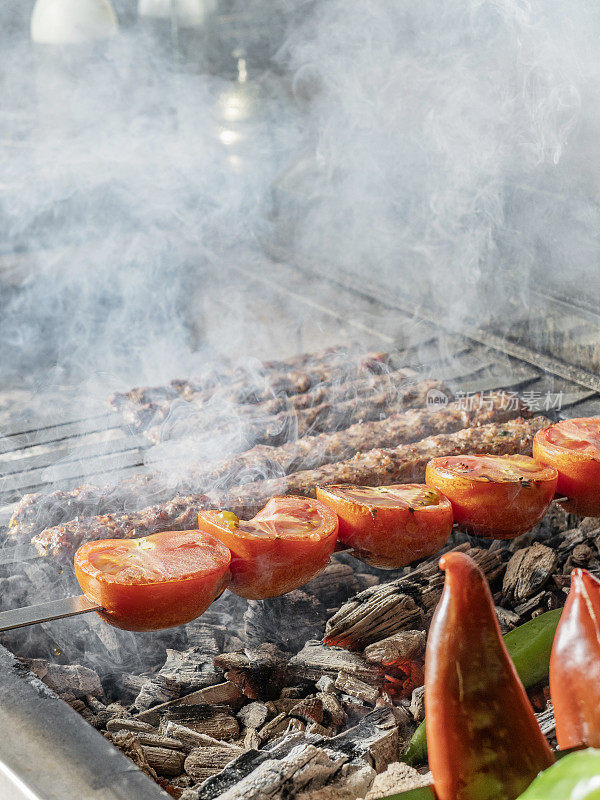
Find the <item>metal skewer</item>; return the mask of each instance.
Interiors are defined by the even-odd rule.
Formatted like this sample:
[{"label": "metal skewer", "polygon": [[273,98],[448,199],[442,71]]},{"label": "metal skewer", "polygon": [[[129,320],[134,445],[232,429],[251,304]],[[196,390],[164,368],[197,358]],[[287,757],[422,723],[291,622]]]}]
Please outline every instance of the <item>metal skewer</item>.
[{"label": "metal skewer", "polygon": [[91,602],[84,594],[15,609],[0,613],[0,633],[44,622],[48,622],[59,619],[99,610],[101,606]]}]

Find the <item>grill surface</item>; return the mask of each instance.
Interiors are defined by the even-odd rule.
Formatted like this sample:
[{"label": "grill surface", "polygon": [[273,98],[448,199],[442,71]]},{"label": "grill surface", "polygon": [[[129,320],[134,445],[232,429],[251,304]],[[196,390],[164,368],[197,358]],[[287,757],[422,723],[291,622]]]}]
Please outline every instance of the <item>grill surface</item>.
[{"label": "grill surface", "polygon": [[[414,314],[400,302],[369,297],[355,288],[343,287],[273,264],[261,272],[243,272],[249,288],[264,301],[266,309],[278,309],[278,316],[271,320],[273,340],[294,341],[294,350],[308,351],[350,340],[359,340],[364,349],[398,349],[406,352],[406,362],[420,375],[444,380],[457,395],[503,389],[540,404],[535,410],[555,416],[581,416],[597,413],[598,394],[585,372],[481,331],[462,336]],[[111,800],[118,798],[157,798],[167,796],[65,704],[23,670],[16,669],[13,657],[0,647],[0,695],[10,700],[1,704],[0,718],[6,717],[6,728],[23,731],[23,742],[5,741],[0,744],[0,792],[7,785],[10,796],[49,800],[77,795]],[[75,486],[83,482],[110,483],[144,469],[144,456],[151,443],[131,431],[120,416],[99,404],[81,409],[74,405],[58,405],[55,413],[6,413],[5,436],[0,441],[0,524],[6,525],[14,503],[26,492]],[[290,319],[299,320],[297,328],[290,331]],[[33,406],[34,398],[27,396],[25,405]],[[2,398],[6,407],[11,395]],[[51,726],[56,734],[46,735]],[[288,353],[267,353],[275,357]]]},{"label": "grill surface", "polygon": [[[582,416],[596,413],[600,379],[587,371],[487,331],[477,330],[461,335],[410,312],[405,302],[387,296],[384,304],[381,296],[369,298],[348,280],[345,287],[335,286],[312,275],[307,282],[306,275],[272,263],[260,273],[244,271],[244,276],[257,295],[268,291],[268,299],[286,310],[274,322],[286,339],[295,338],[298,352],[358,338],[365,347],[406,349],[407,363],[424,376],[444,380],[457,392],[469,393],[499,389],[515,391],[539,406],[537,410],[562,416]],[[144,454],[150,445],[146,438],[135,434],[118,414],[110,411],[100,402],[82,409],[68,403],[69,389],[55,412],[9,413],[2,427],[4,435],[0,440],[0,526],[8,521],[14,504],[24,493],[40,491],[48,488],[72,488],[85,480],[92,483],[109,483],[144,470]],[[300,319],[298,329],[290,338],[289,319]],[[6,405],[11,401],[8,393],[3,399]]]}]

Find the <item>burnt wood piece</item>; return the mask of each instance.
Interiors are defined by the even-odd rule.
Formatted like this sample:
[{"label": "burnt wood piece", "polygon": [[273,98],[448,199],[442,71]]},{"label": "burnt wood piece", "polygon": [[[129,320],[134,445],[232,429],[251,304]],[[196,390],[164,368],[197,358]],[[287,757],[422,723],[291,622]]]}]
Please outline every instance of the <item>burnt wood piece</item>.
[{"label": "burnt wood piece", "polygon": [[[301,792],[311,790],[328,783],[344,764],[349,763],[361,767],[366,765],[384,769],[391,760],[396,760],[398,749],[397,728],[393,714],[389,708],[380,708],[371,712],[357,725],[332,738],[325,738],[319,735],[298,733],[292,734],[262,750],[249,750],[230,763],[223,771],[185,793],[181,800],[237,800],[268,797],[277,800],[292,797]],[[319,768],[313,771],[312,765]]]},{"label": "burnt wood piece", "polygon": [[221,674],[213,665],[212,660],[222,649],[222,638],[218,630],[198,620],[188,626],[188,646],[185,650],[166,649],[166,661],[160,669],[146,681],[134,703],[138,710],[145,710],[158,702],[163,702],[205,687],[210,687],[221,681]]},{"label": "burnt wood piece", "polygon": [[185,753],[171,748],[156,746],[147,746],[142,744],[142,749],[146,760],[152,769],[159,775],[167,777],[174,777],[180,775],[184,770],[184,763],[186,759]]},{"label": "burnt wood piece", "polygon": [[221,800],[237,800],[242,797],[248,800],[261,800],[266,796],[273,800],[282,800],[323,786],[341,767],[348,760],[345,755],[308,744],[300,744],[280,760],[269,759],[261,763],[251,774],[244,778],[235,786],[220,796]]},{"label": "burnt wood piece", "polygon": [[272,496],[286,494],[315,497],[315,486],[342,483],[373,486],[409,482],[424,482],[426,463],[435,456],[483,452],[494,454],[531,454],[534,433],[551,423],[547,418],[540,416],[532,419],[517,419],[430,437],[413,444],[403,445],[394,448],[376,449],[359,453],[350,460],[325,465],[319,468],[292,473],[286,477],[247,484],[237,491],[233,490],[214,497],[216,504],[232,510],[241,517],[254,515]]},{"label": "burnt wood piece", "polygon": [[136,538],[165,530],[187,530],[197,528],[197,517],[200,510],[207,507],[208,500],[205,495],[177,496],[166,503],[154,505],[137,512],[108,514],[80,520],[76,519],[64,524],[46,529],[31,539],[32,543],[41,554],[64,558],[71,558],[78,547],[85,541],[108,538]]},{"label": "burnt wood piece", "polygon": [[290,659],[287,666],[287,673],[290,680],[301,679],[316,681],[327,675],[335,681],[340,672],[357,679],[371,687],[378,686],[383,682],[380,670],[375,666],[368,663],[362,655],[337,647],[328,647],[317,641],[308,641],[302,650]]},{"label": "burnt wood piece", "polygon": [[[360,593],[343,605],[327,622],[325,636],[326,644],[339,645],[354,650],[363,649],[368,645],[386,638],[401,631],[424,628],[426,622],[433,612],[439,600],[444,582],[444,574],[438,568],[439,555],[426,560],[417,568],[399,579],[370,588]],[[490,582],[502,576],[506,568],[506,552],[502,550],[493,551],[471,547],[466,543],[453,548],[474,558]]]},{"label": "burnt wood piece", "polygon": [[256,476],[278,473],[288,474],[298,470],[317,467],[350,458],[358,452],[413,442],[432,435],[451,432],[464,428],[505,421],[520,415],[527,416],[524,406],[520,404],[516,407],[508,403],[504,394],[493,394],[484,399],[476,395],[468,410],[459,402],[435,409],[421,408],[394,412],[382,419],[358,422],[342,431],[326,432],[311,436],[306,436],[279,446],[257,445],[245,452],[208,466],[205,472],[194,470],[193,475],[197,486],[213,486],[225,481],[230,486],[233,482],[246,483]]},{"label": "burnt wood piece", "polygon": [[508,562],[503,581],[502,589],[504,601],[510,600],[516,605],[528,599],[546,585],[552,575],[557,569],[559,562],[558,554],[552,549],[536,541],[533,545],[517,551]]},{"label": "burnt wood piece", "polygon": [[209,745],[200,747],[193,749],[185,759],[184,769],[187,774],[198,782],[202,781],[209,777],[218,773],[232,761],[243,753],[243,749],[237,746],[224,743],[217,745]]},{"label": "burnt wood piece", "polygon": [[386,665],[407,662],[416,659],[423,659],[426,645],[426,635],[424,631],[418,630],[404,630],[370,645],[365,648],[364,655],[368,662]]},{"label": "burnt wood piece", "polygon": [[252,700],[259,700],[277,699],[282,688],[286,685],[287,677],[286,666],[290,656],[271,643],[265,643],[256,648],[247,648],[242,652],[236,652],[221,654],[214,659],[215,666],[224,670],[227,680],[233,682],[242,693]]},{"label": "burnt wood piece", "polygon": [[71,697],[80,698],[90,695],[97,697],[102,697],[104,693],[98,674],[92,669],[78,665],[69,665],[55,664],[42,659],[24,659],[31,670],[48,686],[64,699]]}]

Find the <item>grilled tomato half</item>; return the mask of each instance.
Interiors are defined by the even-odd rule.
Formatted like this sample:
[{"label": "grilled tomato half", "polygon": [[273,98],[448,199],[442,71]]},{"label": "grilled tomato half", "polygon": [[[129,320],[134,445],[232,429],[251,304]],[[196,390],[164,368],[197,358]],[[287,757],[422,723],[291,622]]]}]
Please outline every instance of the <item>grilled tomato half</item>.
[{"label": "grilled tomato half", "polygon": [[156,630],[181,625],[199,617],[229,584],[231,552],[220,542],[206,533],[196,530],[187,531],[163,532],[136,539],[97,540],[82,545],[76,552],[74,562],[76,576],[86,597],[101,606],[100,616],[114,626],[134,631]]},{"label": "grilled tomato half", "polygon": [[317,498],[332,509],[339,518],[339,541],[353,549],[356,557],[376,567],[390,569],[404,566],[418,559],[434,554],[446,543],[452,530],[453,518],[451,503],[436,489],[422,484],[398,484],[382,487],[368,487],[348,485],[337,485],[317,487]]},{"label": "grilled tomato half", "polygon": [[558,470],[557,492],[569,499],[561,504],[569,512],[587,516],[600,516],[600,418],[576,418],[555,423],[535,434],[533,446],[533,456],[540,464],[551,465]]},{"label": "grilled tomato half", "polygon": [[263,599],[281,595],[300,587],[317,575],[327,564],[337,542],[338,518],[330,509],[317,500],[293,496],[273,497],[256,516],[248,521],[241,520],[231,512],[210,510],[199,512],[199,528],[217,537],[231,552],[231,591],[247,599]]},{"label": "grilled tomato half", "polygon": [[446,496],[452,505],[455,522],[462,528],[479,536],[504,539],[512,538],[527,531],[540,521],[546,512],[554,496],[558,475],[554,467],[541,465],[528,456],[516,455],[465,455],[434,458],[428,462],[426,469],[426,483]]}]

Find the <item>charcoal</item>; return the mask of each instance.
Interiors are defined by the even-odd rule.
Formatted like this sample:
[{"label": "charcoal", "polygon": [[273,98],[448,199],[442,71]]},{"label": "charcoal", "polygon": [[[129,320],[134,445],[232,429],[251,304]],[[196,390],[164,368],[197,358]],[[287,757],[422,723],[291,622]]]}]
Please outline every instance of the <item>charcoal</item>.
[{"label": "charcoal", "polygon": [[425,695],[425,687],[421,686],[414,689],[412,693],[411,701],[409,709],[416,723],[420,723],[425,717],[425,707],[424,703]]},{"label": "charcoal", "polygon": [[123,730],[137,733],[140,732],[154,732],[155,728],[151,725],[140,720],[118,717],[114,717],[106,724],[106,729],[111,732],[117,732]]},{"label": "charcoal", "polygon": [[345,724],[346,720],[346,715],[341,705],[338,701],[335,695],[329,692],[320,692],[317,696],[321,702],[323,709],[325,718],[328,724],[338,728]]},{"label": "charcoal", "polygon": [[170,680],[158,674],[144,682],[135,700],[134,704],[135,708],[139,711],[147,710],[154,706],[170,701],[179,697],[181,692],[181,685],[175,680]]},{"label": "charcoal", "polygon": [[198,733],[205,734],[219,740],[228,741],[239,737],[239,725],[237,719],[226,706],[188,705],[174,705],[164,712],[163,718],[168,722],[172,722],[190,729]]},{"label": "charcoal", "polygon": [[208,686],[201,690],[201,695],[205,701],[210,704],[226,704],[236,708],[242,704],[243,697],[238,688],[232,682],[227,681]]},{"label": "charcoal", "polygon": [[289,656],[272,643],[265,643],[256,648],[248,648],[243,652],[223,654],[214,659],[215,666],[226,671],[226,678],[235,684],[242,693],[252,700],[265,699],[276,699],[287,680],[286,666]]},{"label": "charcoal", "polygon": [[136,766],[152,779],[157,780],[157,773],[149,763],[144,749],[137,739],[134,733],[127,731],[121,731],[114,733],[109,733],[105,734],[110,741],[116,746],[129,758],[133,761]]},{"label": "charcoal", "polygon": [[250,645],[265,642],[270,642],[289,652],[297,652],[307,640],[321,635],[327,616],[327,609],[316,597],[312,597],[304,590],[298,589],[283,596],[270,599],[249,601],[247,610],[244,616],[244,633],[247,641]]},{"label": "charcoal", "polygon": [[193,691],[205,687],[211,686],[219,682],[222,674],[214,668],[212,660],[219,650],[207,652],[200,647],[193,647],[183,651],[166,649],[167,657],[166,661],[157,674],[160,679],[165,681],[170,685],[178,685],[180,693]]},{"label": "charcoal", "polygon": [[196,781],[202,781],[209,777],[218,773],[232,761],[244,752],[241,748],[233,745],[221,744],[219,745],[210,745],[193,749],[186,758],[184,767],[186,773]]},{"label": "charcoal", "polygon": [[365,658],[372,663],[387,664],[410,661],[415,659],[424,657],[426,641],[426,632],[418,630],[407,630],[398,633],[367,646],[364,651]]},{"label": "charcoal", "polygon": [[292,706],[288,713],[290,715],[298,718],[308,723],[315,722],[320,724],[323,720],[323,703],[318,697],[304,699]]},{"label": "charcoal", "polygon": [[383,707],[370,712],[358,725],[339,734],[328,741],[327,747],[346,754],[352,762],[366,762],[375,768],[378,773],[397,758],[398,748],[398,732],[394,717],[389,708]]},{"label": "charcoal", "polygon": [[378,685],[381,681],[380,671],[375,667],[367,663],[365,659],[359,654],[335,647],[328,647],[317,641],[309,641],[300,652],[289,661],[288,668],[289,675],[301,677],[316,681],[324,674],[336,679],[340,671],[357,678],[372,687]]},{"label": "charcoal", "polygon": [[237,800],[242,797],[248,800],[257,800],[266,796],[273,800],[282,800],[324,785],[341,767],[346,760],[345,756],[338,753],[327,751],[310,744],[300,744],[280,760],[267,760],[262,763],[249,775],[241,780],[237,785],[220,796],[220,800]]},{"label": "charcoal", "polygon": [[379,800],[379,798],[427,786],[431,784],[431,775],[422,775],[415,769],[402,762],[395,761],[388,766],[386,770],[375,777],[370,789],[365,796],[365,800]]},{"label": "charcoal", "polygon": [[37,676],[60,696],[65,697],[83,698],[87,695],[93,695],[99,697],[103,697],[103,689],[98,674],[91,669],[77,665],[65,665],[53,664],[40,659],[26,661],[29,667]]},{"label": "charcoal", "polygon": [[156,747],[182,751],[186,750],[186,745],[180,740],[172,737],[164,736],[159,733],[142,731],[135,734],[139,742],[145,747]]},{"label": "charcoal", "polygon": [[227,745],[229,744],[206,734],[199,733],[185,726],[177,724],[173,722],[167,721],[162,730],[166,737],[173,738],[182,743],[183,749],[190,751],[200,747]]},{"label": "charcoal", "polygon": [[180,775],[184,770],[185,753],[179,751],[163,747],[146,746],[142,745],[142,749],[147,762],[155,771],[158,775],[162,775],[167,777]]},{"label": "charcoal", "polygon": [[280,736],[286,731],[289,724],[289,718],[285,712],[281,712],[268,722],[261,728],[257,732],[261,742]]},{"label": "charcoal", "polygon": [[[229,790],[259,767],[264,761],[283,759],[296,747],[307,742],[303,733],[298,733],[289,736],[274,745],[263,750],[249,749],[229,764],[227,768],[220,773],[208,779],[181,798],[185,800],[214,800]],[[320,741],[318,737],[311,737],[311,741]]]},{"label": "charcoal", "polygon": [[363,702],[374,706],[379,696],[379,692],[378,688],[371,686],[363,681],[341,670],[336,677],[335,686],[343,693],[357,698]]},{"label": "charcoal", "polygon": [[241,723],[247,728],[251,728],[258,729],[266,722],[268,714],[268,709],[266,705],[260,702],[255,701],[247,704],[238,712],[237,716]]},{"label": "charcoal", "polygon": [[521,618],[525,619],[533,614],[537,611],[541,613],[543,611],[549,610],[551,593],[542,591],[522,603],[515,606],[515,612],[518,613]]},{"label": "charcoal", "polygon": [[548,581],[558,565],[558,557],[555,551],[544,545],[537,542],[530,546],[517,551],[511,558],[507,565],[502,587],[503,597],[513,600],[516,605],[529,598],[539,591]]},{"label": "charcoal", "polygon": [[[339,645],[353,649],[361,649],[403,630],[420,629],[425,627],[425,620],[431,616],[440,598],[444,580],[443,574],[438,567],[439,555],[424,560],[422,564],[405,576],[363,591],[344,604],[327,622],[325,640],[328,644]],[[504,574],[506,566],[505,550],[491,551],[473,547],[465,543],[453,549],[468,554],[477,562],[489,581],[493,582]]]}]

